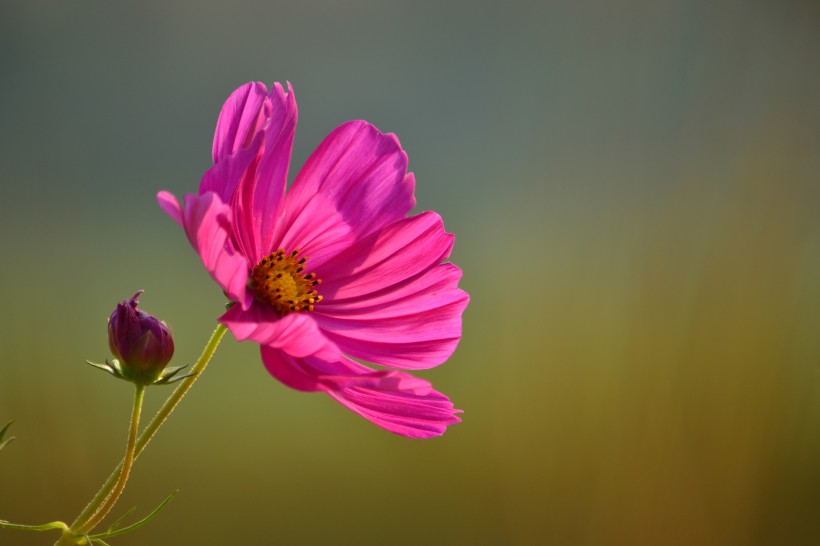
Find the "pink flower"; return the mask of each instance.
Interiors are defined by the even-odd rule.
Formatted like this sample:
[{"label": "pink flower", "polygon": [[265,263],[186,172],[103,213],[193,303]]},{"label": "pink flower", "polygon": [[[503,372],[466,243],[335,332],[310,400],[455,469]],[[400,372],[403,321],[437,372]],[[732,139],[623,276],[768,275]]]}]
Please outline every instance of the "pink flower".
[{"label": "pink flower", "polygon": [[[198,194],[186,194],[183,207],[165,190],[157,194],[159,205],[181,226],[212,277],[235,304],[219,319],[238,339],[258,342],[265,367],[276,379],[297,390],[325,392],[344,406],[393,433],[420,438],[442,435],[448,425],[461,421],[448,397],[432,389],[430,383],[401,371],[431,368],[444,362],[453,353],[461,337],[461,317],[470,297],[457,286],[462,272],[454,264],[441,262],[452,252],[453,235],[445,232],[441,218],[431,211],[407,217],[414,204],[414,176],[407,172],[407,157],[395,135],[382,133],[365,121],[350,121],[335,129],[312,154],[286,193],[286,182],[298,111],[293,92],[276,83],[270,91],[262,83],[249,83],[235,90],[224,104],[217,123],[213,147],[213,165],[202,177]],[[374,370],[350,357],[394,369]]]}]

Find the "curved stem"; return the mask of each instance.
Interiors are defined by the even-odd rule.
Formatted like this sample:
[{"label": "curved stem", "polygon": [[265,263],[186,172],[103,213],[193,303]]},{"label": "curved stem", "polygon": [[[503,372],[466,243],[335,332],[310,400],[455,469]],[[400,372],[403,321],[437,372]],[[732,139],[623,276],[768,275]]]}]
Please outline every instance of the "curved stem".
[{"label": "curved stem", "polygon": [[[168,417],[174,410],[186,393],[197,380],[208,364],[227,330],[222,324],[218,324],[198,360],[191,369],[191,375],[181,381],[154,417],[145,428],[136,441],[133,460],[138,457]],[[126,460],[122,460],[97,493],[72,524],[71,529],[85,521],[98,511],[98,507],[106,500],[116,483]]]},{"label": "curved stem", "polygon": [[142,404],[144,397],[145,385],[136,383],[135,388],[134,402],[129,431],[126,453],[120,470],[118,479],[113,490],[107,497],[104,503],[86,522],[81,524],[74,529],[75,534],[83,534],[88,532],[96,526],[109,512],[113,507],[122,493],[126,484],[135,458],[137,434]]}]

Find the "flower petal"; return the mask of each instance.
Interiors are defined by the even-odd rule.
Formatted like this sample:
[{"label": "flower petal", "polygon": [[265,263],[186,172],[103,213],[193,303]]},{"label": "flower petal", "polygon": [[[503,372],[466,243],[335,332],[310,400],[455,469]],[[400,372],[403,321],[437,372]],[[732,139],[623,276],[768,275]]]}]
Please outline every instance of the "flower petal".
[{"label": "flower petal", "polygon": [[238,341],[250,340],[260,344],[279,347],[287,343],[289,352],[295,356],[303,356],[315,353],[328,343],[311,316],[304,313],[291,313],[280,319],[271,306],[255,302],[247,309],[243,309],[238,306],[233,306],[220,317],[219,321],[227,327],[234,335]]},{"label": "flower petal", "polygon": [[345,357],[338,352],[334,354],[330,345],[325,345],[317,353],[301,358],[289,355],[290,343],[283,343],[280,348],[261,346],[262,360],[269,372],[276,378],[290,387],[304,391],[324,391],[344,406],[390,432],[413,438],[428,438],[442,435],[448,425],[460,422],[452,403],[446,396],[434,390],[428,382],[401,372],[387,371],[374,371]]},{"label": "flower petal", "polygon": [[363,121],[351,121],[335,129],[312,154],[296,178],[286,198],[285,215],[278,232],[282,248],[300,248],[311,255],[315,265],[320,262],[318,256],[340,238],[362,236],[404,217],[414,205],[414,177],[406,173],[407,157],[395,135],[382,133],[372,125]]},{"label": "flower petal", "polygon": [[268,102],[270,109],[268,122],[264,129],[264,139],[263,146],[256,163],[252,165],[239,184],[234,203],[234,225],[235,233],[244,253],[252,263],[256,263],[263,257],[271,253],[277,224],[282,211],[290,159],[298,114],[294,93],[289,83],[287,93],[278,82],[272,87]]},{"label": "flower petal", "polygon": [[224,103],[217,122],[213,144],[213,163],[218,163],[224,158],[249,145],[266,120],[265,104],[268,93],[265,85],[260,82],[248,82],[235,90]]},{"label": "flower petal", "polygon": [[264,134],[259,132],[249,146],[241,149],[232,155],[227,156],[207,170],[202,177],[198,192],[201,195],[208,192],[215,192],[224,203],[231,203],[234,195],[243,177],[255,175],[255,167],[264,142]]},{"label": "flower petal", "polygon": [[446,361],[456,349],[462,334],[462,315],[470,297],[457,287],[462,270],[450,263],[439,265],[404,282],[381,291],[350,300],[323,302],[317,306],[314,315],[320,327],[331,341],[335,342],[343,352],[364,360],[382,365],[405,369],[422,369],[434,367]]},{"label": "flower petal", "polygon": [[453,235],[444,231],[443,223],[439,215],[433,212],[426,212],[395,222],[381,230],[359,239],[344,251],[326,262],[322,267],[314,270],[323,281],[320,292],[326,300],[338,302],[350,298],[356,298],[377,292],[403,282],[437,265],[450,254],[454,239]]},{"label": "flower petal", "polygon": [[157,202],[161,209],[167,214],[178,224],[182,227],[182,212],[178,200],[170,193],[164,190],[157,193]]},{"label": "flower petal", "polygon": [[185,195],[185,206],[182,212],[182,223],[191,244],[199,255],[206,269],[233,301],[240,302],[244,308],[250,306],[252,295],[246,289],[249,270],[247,261],[241,254],[237,253],[230,241],[228,218],[231,210],[213,191],[200,195]]},{"label": "flower petal", "polygon": [[328,392],[328,394],[344,406],[390,432],[412,438],[430,438],[442,435],[448,426],[462,421],[455,415],[462,410],[456,410],[448,397],[432,388],[429,383],[400,372],[386,372],[375,385],[350,386]]}]

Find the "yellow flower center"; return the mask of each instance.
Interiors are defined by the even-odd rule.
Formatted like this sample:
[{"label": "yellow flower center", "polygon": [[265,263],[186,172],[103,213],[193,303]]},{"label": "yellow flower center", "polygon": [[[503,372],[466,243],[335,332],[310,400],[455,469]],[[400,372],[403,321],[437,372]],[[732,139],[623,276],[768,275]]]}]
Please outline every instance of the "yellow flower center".
[{"label": "yellow flower center", "polygon": [[322,296],[313,288],[321,283],[315,273],[305,274],[304,267],[307,257],[298,258],[300,251],[295,250],[287,254],[282,248],[274,253],[264,258],[254,267],[249,280],[250,287],[254,292],[257,299],[271,305],[276,311],[280,317],[292,312],[307,311],[313,311],[315,303],[322,301]]}]

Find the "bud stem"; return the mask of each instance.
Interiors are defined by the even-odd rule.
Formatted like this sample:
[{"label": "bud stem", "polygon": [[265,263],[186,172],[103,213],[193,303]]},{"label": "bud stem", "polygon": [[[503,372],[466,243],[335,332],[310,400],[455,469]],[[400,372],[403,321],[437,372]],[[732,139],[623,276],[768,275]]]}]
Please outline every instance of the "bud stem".
[{"label": "bud stem", "polygon": [[85,522],[74,529],[74,533],[81,534],[86,533],[95,527],[109,512],[113,507],[122,493],[127,482],[135,458],[138,428],[145,388],[144,384],[135,384],[135,393],[126,452],[116,484],[113,490],[107,497],[103,505],[94,513],[92,517]]},{"label": "bud stem", "polygon": [[[224,325],[218,324],[198,360],[191,369],[191,375],[183,380],[179,384],[136,440],[132,459],[128,466],[138,457],[204,370],[211,359],[227,330]],[[98,507],[109,498],[111,492],[117,484],[127,461],[127,455],[114,470],[94,497],[75,520],[70,529],[69,534],[75,536],[83,534],[79,530],[84,528],[86,533],[94,527],[86,527],[92,517],[101,511]],[[76,544],[76,542],[65,542],[61,541],[57,544]]]}]

